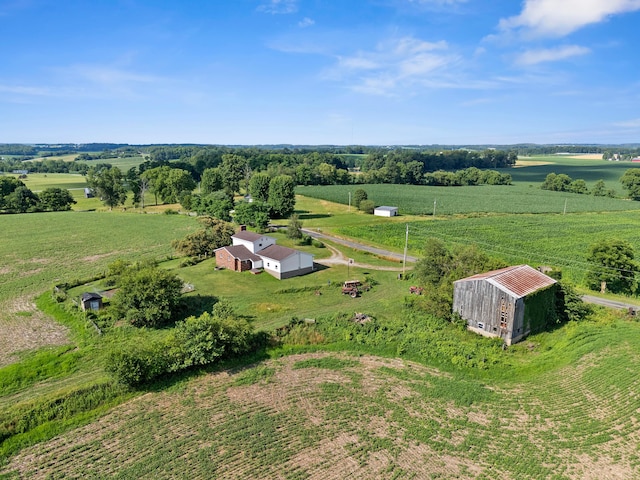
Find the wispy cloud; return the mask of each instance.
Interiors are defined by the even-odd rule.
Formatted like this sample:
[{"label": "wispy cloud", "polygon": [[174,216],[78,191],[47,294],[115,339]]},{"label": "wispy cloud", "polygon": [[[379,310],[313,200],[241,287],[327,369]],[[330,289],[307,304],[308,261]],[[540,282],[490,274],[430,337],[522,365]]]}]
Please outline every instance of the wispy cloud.
[{"label": "wispy cloud", "polygon": [[640,129],[640,118],[635,118],[637,119],[626,120],[628,121],[616,122],[614,125],[618,127]]},{"label": "wispy cloud", "polygon": [[316,22],[312,19],[308,17],[306,17],[297,23],[300,28],[306,28],[314,25],[315,23]]},{"label": "wispy cloud", "polygon": [[434,73],[459,60],[457,56],[449,52],[448,44],[444,41],[434,42],[428,42],[412,37],[402,37],[380,43],[374,51],[360,51],[350,56],[339,56],[335,67],[328,73],[328,77],[337,80],[345,80],[353,90],[364,93],[380,95],[394,95],[398,88],[413,86],[429,80]]},{"label": "wispy cloud", "polygon": [[258,11],[270,14],[288,14],[295,13],[298,9],[298,0],[269,0],[259,5],[257,9]]},{"label": "wispy cloud", "polygon": [[520,65],[527,66],[534,65],[545,62],[551,62],[563,60],[573,57],[589,54],[592,51],[588,48],[576,45],[567,45],[553,48],[543,49],[534,49],[526,51],[517,56],[516,63]]},{"label": "wispy cloud", "polygon": [[640,10],[640,0],[525,0],[522,12],[518,15],[500,20],[499,27],[502,31],[522,31],[536,36],[553,37],[560,37],[565,36],[581,28],[591,24],[599,23],[614,15]]}]

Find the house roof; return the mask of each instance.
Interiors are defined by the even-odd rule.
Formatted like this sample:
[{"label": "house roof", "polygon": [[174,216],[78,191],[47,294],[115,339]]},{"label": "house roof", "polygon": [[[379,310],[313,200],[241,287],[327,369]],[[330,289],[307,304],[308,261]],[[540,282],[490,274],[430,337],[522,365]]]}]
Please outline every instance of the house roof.
[{"label": "house roof", "polygon": [[258,240],[264,237],[264,235],[261,235],[257,233],[245,230],[241,230],[232,235],[232,238],[236,238],[239,239],[253,242]]},{"label": "house roof", "polygon": [[272,245],[259,251],[258,253],[261,257],[265,257],[277,261],[281,261],[299,252],[299,251],[286,247],[278,245]]},{"label": "house roof", "polygon": [[91,292],[86,292],[82,294],[81,299],[83,302],[93,300],[102,299],[102,297],[100,294]]},{"label": "house roof", "polygon": [[261,257],[255,254],[251,253],[245,246],[241,245],[235,246],[227,246],[216,249],[216,251],[220,250],[224,250],[228,252],[232,256],[237,259],[243,261],[243,260],[260,261]]},{"label": "house roof", "polygon": [[480,280],[486,280],[499,288],[508,292],[520,298],[557,283],[554,279],[527,265],[518,265],[479,274],[459,280],[453,283]]}]

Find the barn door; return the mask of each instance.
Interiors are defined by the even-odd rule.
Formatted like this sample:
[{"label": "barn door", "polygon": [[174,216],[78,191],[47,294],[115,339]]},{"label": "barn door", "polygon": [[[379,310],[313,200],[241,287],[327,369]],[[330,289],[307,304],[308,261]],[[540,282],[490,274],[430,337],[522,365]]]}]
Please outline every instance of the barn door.
[{"label": "barn door", "polygon": [[506,301],[504,295],[501,299],[500,312],[499,310],[500,319],[499,317],[500,332],[500,336],[504,338],[507,336],[508,330],[509,306]]}]

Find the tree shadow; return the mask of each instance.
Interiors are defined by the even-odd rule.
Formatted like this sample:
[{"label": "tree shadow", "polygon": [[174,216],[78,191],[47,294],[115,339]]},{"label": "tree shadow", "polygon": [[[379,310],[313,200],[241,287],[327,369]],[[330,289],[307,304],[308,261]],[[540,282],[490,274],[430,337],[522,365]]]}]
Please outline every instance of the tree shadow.
[{"label": "tree shadow", "polygon": [[197,295],[185,296],[182,300],[181,317],[185,318],[191,316],[199,316],[206,312],[211,312],[215,304],[219,301],[218,297],[211,295],[205,295],[195,294]]},{"label": "tree shadow", "polygon": [[299,215],[300,220],[314,219],[325,218],[331,217],[331,215],[329,214],[301,214],[303,215]]}]

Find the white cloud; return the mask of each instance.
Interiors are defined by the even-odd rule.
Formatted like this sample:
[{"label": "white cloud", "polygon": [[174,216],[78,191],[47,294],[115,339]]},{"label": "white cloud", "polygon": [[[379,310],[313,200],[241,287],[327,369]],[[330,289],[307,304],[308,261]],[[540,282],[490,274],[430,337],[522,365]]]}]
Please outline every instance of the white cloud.
[{"label": "white cloud", "polygon": [[576,45],[567,45],[558,47],[546,49],[536,49],[525,51],[517,57],[516,62],[521,65],[533,65],[545,62],[553,62],[577,56],[586,55],[592,51],[588,48]]},{"label": "white cloud", "polygon": [[297,0],[269,0],[259,6],[258,6],[257,10],[265,13],[274,14],[290,14],[296,12],[298,9]]},{"label": "white cloud", "polygon": [[316,23],[315,22],[313,19],[306,17],[297,23],[300,28],[304,28],[312,26]]},{"label": "white cloud", "polygon": [[585,26],[605,21],[609,16],[640,10],[640,0],[525,0],[522,12],[517,16],[501,19],[499,26],[501,30],[506,31],[523,29],[538,36],[561,37],[569,34]]},{"label": "white cloud", "polygon": [[355,91],[372,94],[383,95],[393,95],[400,89],[417,85],[438,82],[433,77],[444,72],[450,64],[459,62],[458,56],[450,53],[447,42],[428,42],[412,37],[403,37],[380,43],[374,51],[361,51],[351,56],[345,56],[339,57],[336,65],[326,76],[333,80],[345,80]]}]

